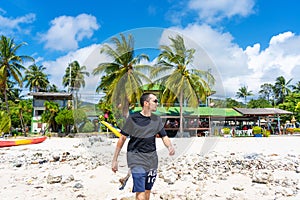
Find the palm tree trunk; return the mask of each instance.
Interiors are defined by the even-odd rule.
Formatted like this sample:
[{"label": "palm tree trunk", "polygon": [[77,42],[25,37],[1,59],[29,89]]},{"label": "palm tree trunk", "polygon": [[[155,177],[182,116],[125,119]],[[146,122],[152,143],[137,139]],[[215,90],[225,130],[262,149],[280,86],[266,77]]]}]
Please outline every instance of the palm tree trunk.
[{"label": "palm tree trunk", "polygon": [[7,113],[9,116],[10,118],[10,111],[8,101],[7,92],[5,87],[4,89],[4,93],[5,101],[6,105]]},{"label": "palm tree trunk", "polygon": [[180,130],[180,135],[184,134],[183,133],[183,125],[184,127],[183,120],[183,92],[181,89],[180,96],[180,100],[179,98],[180,106],[180,124],[179,122],[180,127],[179,132]]}]

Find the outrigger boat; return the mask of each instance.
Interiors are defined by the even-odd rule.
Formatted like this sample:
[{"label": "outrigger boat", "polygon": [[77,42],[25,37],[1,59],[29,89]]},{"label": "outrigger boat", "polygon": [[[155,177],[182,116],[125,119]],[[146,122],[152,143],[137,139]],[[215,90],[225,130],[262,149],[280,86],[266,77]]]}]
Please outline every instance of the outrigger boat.
[{"label": "outrigger boat", "polygon": [[42,136],[42,137],[23,138],[11,139],[1,139],[0,142],[0,148],[3,147],[7,147],[23,145],[33,144],[37,144],[42,142],[46,140],[47,137],[46,136]]}]

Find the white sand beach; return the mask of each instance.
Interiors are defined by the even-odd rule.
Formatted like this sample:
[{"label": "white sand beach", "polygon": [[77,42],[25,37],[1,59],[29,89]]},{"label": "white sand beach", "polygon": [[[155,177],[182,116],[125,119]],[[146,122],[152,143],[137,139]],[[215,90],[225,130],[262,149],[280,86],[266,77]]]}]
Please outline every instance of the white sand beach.
[{"label": "white sand beach", "polygon": [[[160,161],[158,175],[153,190],[152,199],[234,199],[238,200],[277,199],[300,199],[300,136],[272,136],[268,138],[219,138],[215,137],[189,138],[172,138],[176,151],[175,157],[169,157],[160,139],[157,139],[158,152]],[[132,184],[131,177],[123,190],[119,190],[119,178],[124,177],[127,171],[125,158],[126,146],[120,154],[119,172],[113,173],[110,168],[111,161],[117,139],[101,137],[81,138],[56,138],[52,137],[40,144],[19,146],[7,148],[0,148],[0,196],[2,200],[21,199],[50,199],[55,200],[66,199],[134,199],[135,194],[131,192]]]}]

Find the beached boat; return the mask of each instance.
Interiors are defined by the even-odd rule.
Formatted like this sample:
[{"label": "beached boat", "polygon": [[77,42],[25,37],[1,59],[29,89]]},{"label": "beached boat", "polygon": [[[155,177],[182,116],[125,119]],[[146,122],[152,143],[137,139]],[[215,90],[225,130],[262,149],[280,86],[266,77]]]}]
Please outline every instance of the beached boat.
[{"label": "beached boat", "polygon": [[0,142],[0,148],[3,147],[8,147],[21,145],[36,144],[40,143],[46,140],[47,137],[46,136],[42,136],[42,137],[23,138],[11,139],[1,139]]}]

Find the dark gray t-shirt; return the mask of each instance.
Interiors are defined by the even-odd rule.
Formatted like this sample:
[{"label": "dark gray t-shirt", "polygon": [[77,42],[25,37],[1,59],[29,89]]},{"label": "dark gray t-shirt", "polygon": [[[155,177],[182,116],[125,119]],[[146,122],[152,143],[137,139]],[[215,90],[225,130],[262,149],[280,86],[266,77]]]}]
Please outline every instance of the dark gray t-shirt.
[{"label": "dark gray t-shirt", "polygon": [[161,138],[167,135],[163,128],[163,124],[160,117],[156,115],[152,114],[150,118],[142,115],[142,114],[138,112],[134,113],[128,117],[124,126],[121,132],[123,135],[131,137],[128,143],[127,152],[127,161],[130,168],[138,166],[144,168],[145,170],[156,169],[158,164],[158,160],[156,150],[156,136],[158,133]]}]

